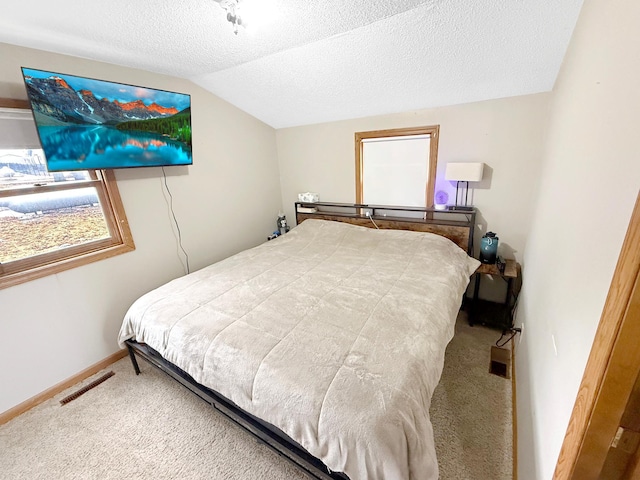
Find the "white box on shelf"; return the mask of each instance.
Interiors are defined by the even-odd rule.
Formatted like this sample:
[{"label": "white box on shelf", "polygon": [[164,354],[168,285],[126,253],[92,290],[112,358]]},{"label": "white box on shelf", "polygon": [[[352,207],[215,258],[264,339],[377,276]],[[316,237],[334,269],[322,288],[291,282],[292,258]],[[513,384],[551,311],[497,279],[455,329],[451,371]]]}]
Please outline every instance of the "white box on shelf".
[{"label": "white box on shelf", "polygon": [[317,208],[313,207],[308,207],[298,206],[297,208],[297,212],[300,213],[317,213]]},{"label": "white box on shelf", "polygon": [[299,193],[298,196],[298,201],[308,203],[313,203],[318,202],[319,197],[317,193],[306,192],[304,193]]}]

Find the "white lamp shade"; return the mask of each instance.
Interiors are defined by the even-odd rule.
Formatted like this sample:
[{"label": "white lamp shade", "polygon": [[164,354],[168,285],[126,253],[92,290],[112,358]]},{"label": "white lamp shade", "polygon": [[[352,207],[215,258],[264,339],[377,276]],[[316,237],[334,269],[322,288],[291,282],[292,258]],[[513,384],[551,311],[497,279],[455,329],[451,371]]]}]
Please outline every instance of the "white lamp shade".
[{"label": "white lamp shade", "polygon": [[474,182],[481,181],[483,175],[484,163],[478,162],[480,163],[447,163],[445,175],[445,180],[456,181],[467,181]]}]

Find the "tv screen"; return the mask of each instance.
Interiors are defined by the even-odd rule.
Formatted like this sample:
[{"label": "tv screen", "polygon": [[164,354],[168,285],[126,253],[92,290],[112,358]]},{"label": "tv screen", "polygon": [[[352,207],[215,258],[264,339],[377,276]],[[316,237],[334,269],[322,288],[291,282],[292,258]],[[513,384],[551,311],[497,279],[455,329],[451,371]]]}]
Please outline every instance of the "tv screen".
[{"label": "tv screen", "polygon": [[190,95],[27,68],[21,68],[29,100],[49,172],[59,171],[159,166],[192,165]]}]

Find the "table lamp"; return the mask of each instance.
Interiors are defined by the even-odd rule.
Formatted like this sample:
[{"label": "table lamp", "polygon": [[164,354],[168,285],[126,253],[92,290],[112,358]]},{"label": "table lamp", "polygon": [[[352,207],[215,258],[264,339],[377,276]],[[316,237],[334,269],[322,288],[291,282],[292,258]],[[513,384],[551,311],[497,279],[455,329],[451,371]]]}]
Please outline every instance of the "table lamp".
[{"label": "table lamp", "polygon": [[[456,181],[456,199],[455,206],[450,206],[449,210],[457,210],[468,211],[473,210],[473,206],[468,205],[468,196],[469,182],[477,182],[482,180],[484,163],[447,163],[445,175],[445,180],[452,181]],[[461,183],[464,183],[464,195],[461,187]],[[464,198],[464,203],[461,202]]]}]

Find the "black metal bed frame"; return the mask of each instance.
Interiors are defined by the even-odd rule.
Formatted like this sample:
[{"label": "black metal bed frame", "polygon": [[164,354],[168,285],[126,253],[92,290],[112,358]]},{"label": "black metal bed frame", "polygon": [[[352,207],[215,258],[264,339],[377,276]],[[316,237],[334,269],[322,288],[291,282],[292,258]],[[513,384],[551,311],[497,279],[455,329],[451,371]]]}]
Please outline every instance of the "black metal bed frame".
[{"label": "black metal bed frame", "polygon": [[[165,359],[156,351],[147,345],[128,339],[126,345],[137,376],[140,372],[136,354],[184,386],[219,412],[307,474],[318,480],[349,480],[348,476],[340,472],[332,472],[322,461],[311,454],[281,430],[243,410],[219,393],[196,382],[189,374]],[[465,245],[459,245],[470,253],[473,249],[473,235],[475,219],[475,209],[468,211],[443,211],[414,207],[395,207],[352,204],[322,203],[308,204],[296,201],[296,213],[298,206],[316,206],[342,210],[347,209],[347,213],[341,212],[320,212],[306,216],[310,218],[314,216],[351,223],[349,219],[360,218],[373,219],[377,221],[392,220],[395,224],[392,228],[404,229],[400,224],[406,224],[405,229],[415,229],[416,224],[452,226],[468,229]],[[375,213],[382,210],[421,213],[425,215],[423,219],[379,216]],[[360,212],[364,209],[370,211],[370,216]],[[297,213],[298,224],[303,218]],[[436,220],[435,215],[441,216]]]},{"label": "black metal bed frame", "polygon": [[304,472],[319,480],[350,480],[345,474],[338,472],[333,472],[320,460],[312,455],[278,428],[261,420],[245,411],[220,394],[198,383],[189,374],[165,359],[156,351],[147,345],[138,343],[132,340],[125,341],[136,375],[140,374],[140,370],[136,356],[137,355],[185,387],[220,413],[252,435],[261,442],[292,463]]}]

